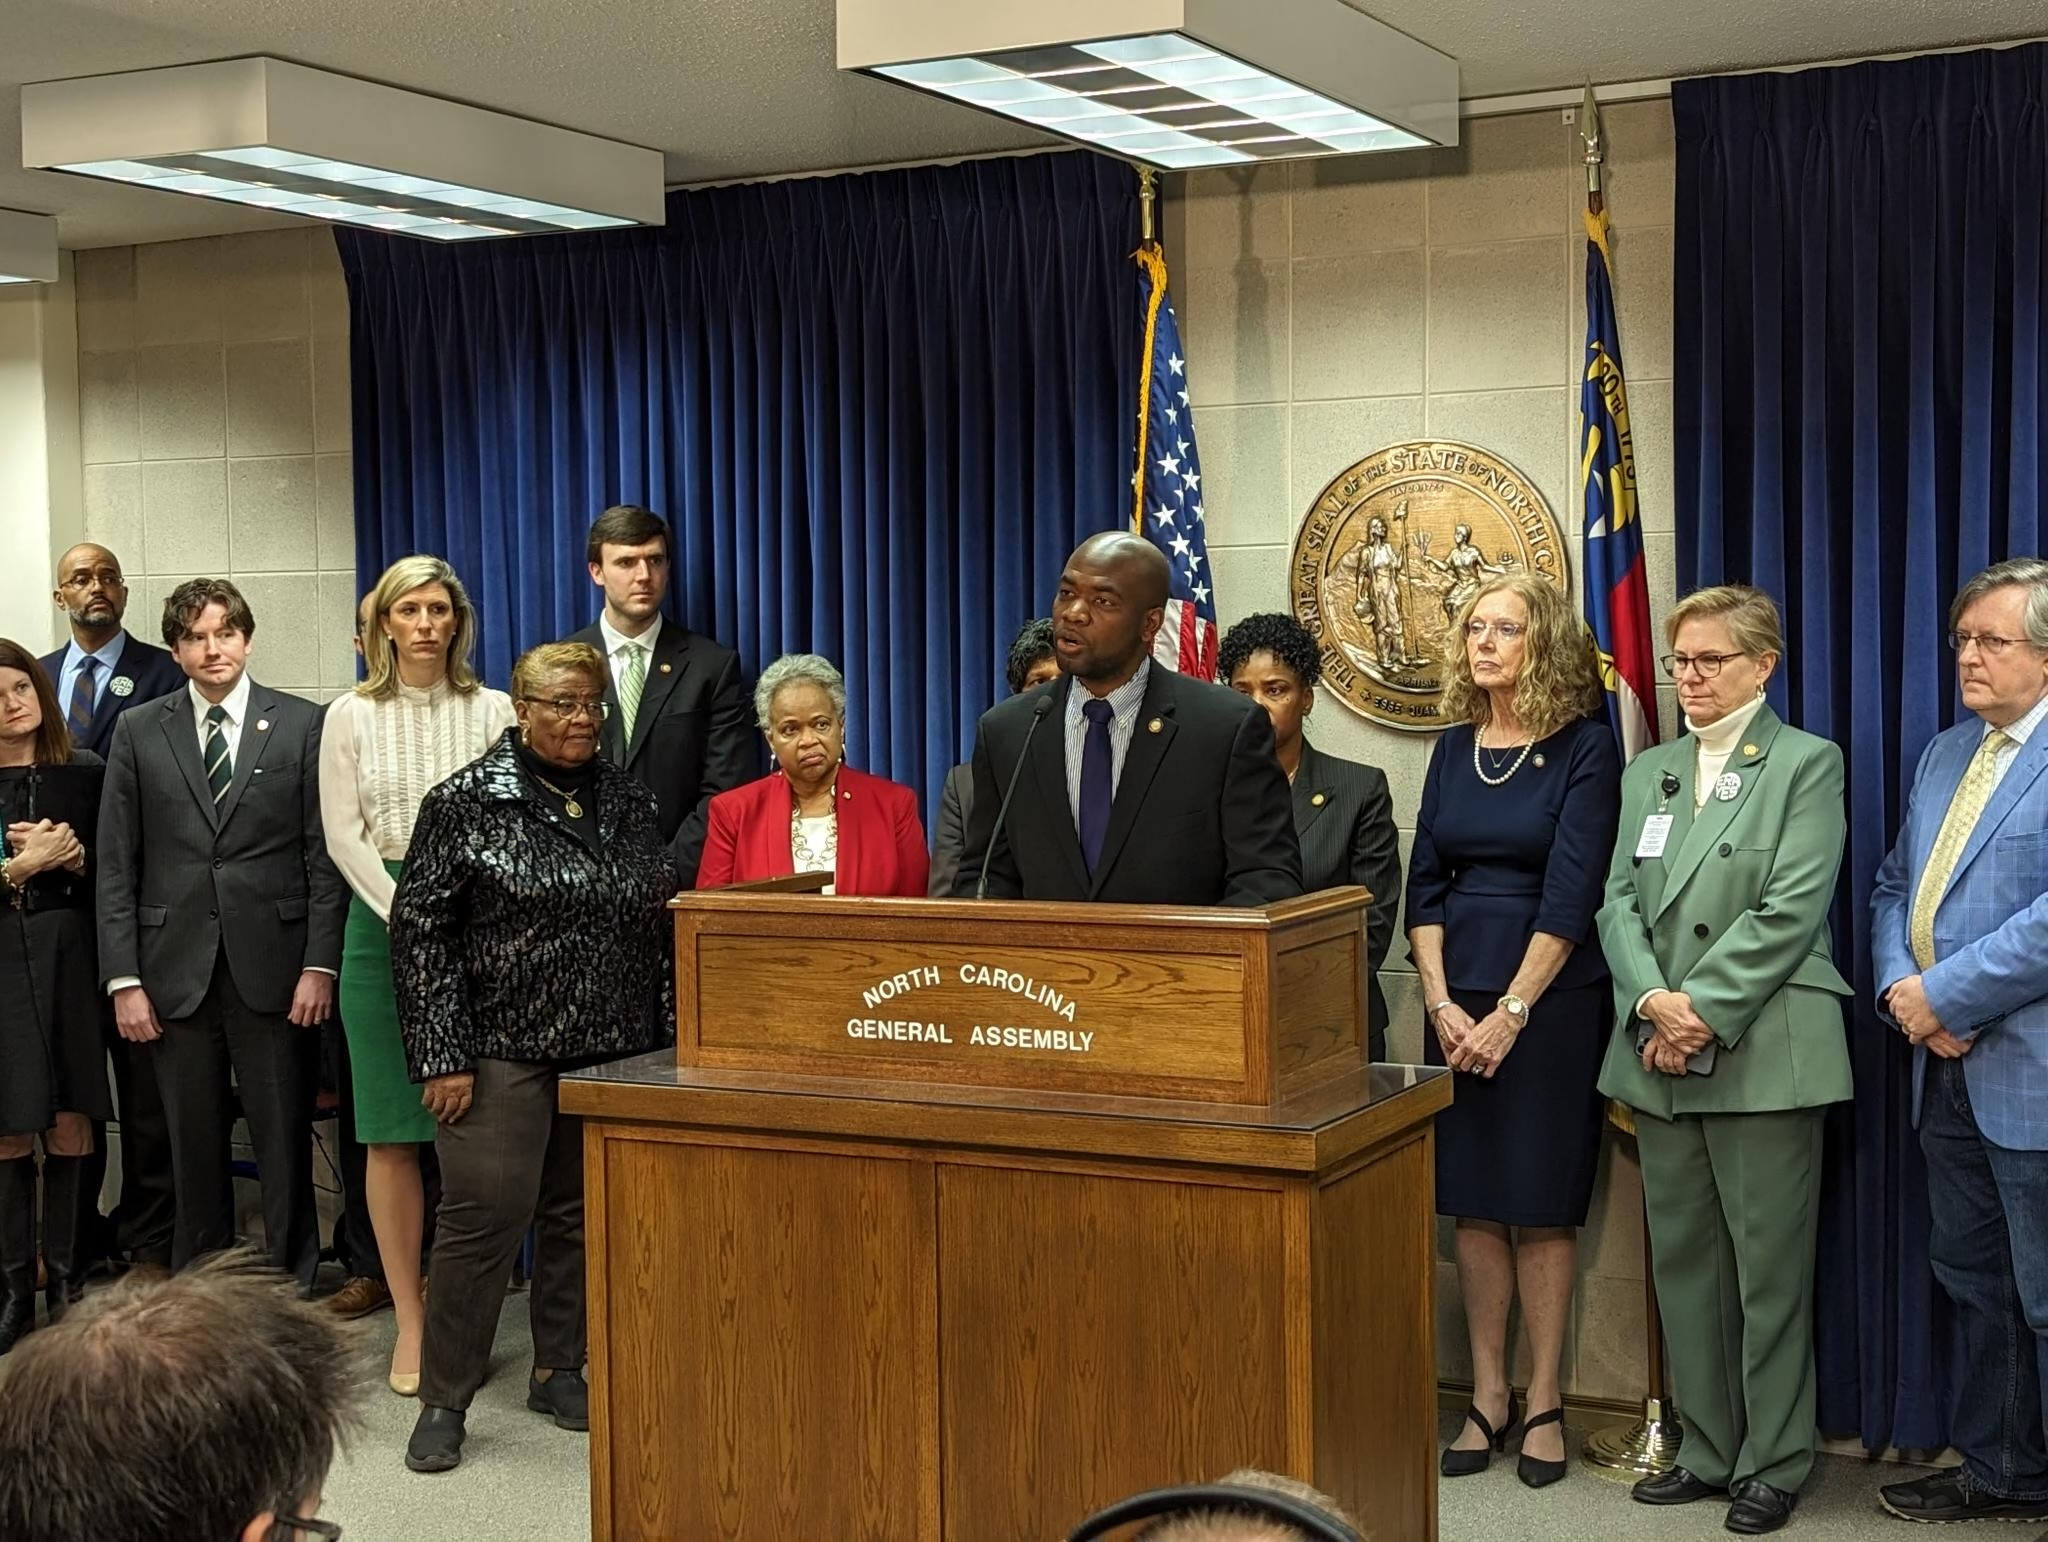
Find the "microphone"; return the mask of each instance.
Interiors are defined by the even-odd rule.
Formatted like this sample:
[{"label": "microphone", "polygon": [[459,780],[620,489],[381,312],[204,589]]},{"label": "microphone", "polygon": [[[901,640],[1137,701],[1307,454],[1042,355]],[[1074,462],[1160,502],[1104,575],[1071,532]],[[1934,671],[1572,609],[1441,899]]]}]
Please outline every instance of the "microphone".
[{"label": "microphone", "polygon": [[1003,832],[1008,811],[1028,756],[1031,739],[1052,708],[1054,692],[1048,691],[1038,699],[1034,707],[1031,721],[996,816],[980,869],[975,896],[977,900],[985,898],[989,875],[989,867],[996,841]]}]

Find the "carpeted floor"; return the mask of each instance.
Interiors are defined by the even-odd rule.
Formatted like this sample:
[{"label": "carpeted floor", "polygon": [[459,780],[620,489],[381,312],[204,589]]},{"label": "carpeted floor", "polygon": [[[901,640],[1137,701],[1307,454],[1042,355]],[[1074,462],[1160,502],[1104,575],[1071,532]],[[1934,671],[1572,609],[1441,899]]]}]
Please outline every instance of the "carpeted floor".
[{"label": "carpeted floor", "polygon": [[[588,1537],[588,1437],[564,1432],[524,1407],[530,1348],[524,1295],[507,1296],[490,1379],[471,1411],[464,1463],[455,1473],[422,1477],[404,1469],[402,1455],[418,1404],[385,1391],[381,1379],[394,1326],[388,1311],[361,1323],[365,1355],[378,1372],[365,1401],[366,1425],[330,1477],[321,1514],[346,1528],[348,1542],[526,1542],[577,1542]],[[1515,1478],[1512,1452],[1484,1475],[1441,1484],[1440,1542],[1616,1542],[1724,1538],[1723,1507],[1712,1502],[1664,1511],[1631,1503],[1625,1485],[1604,1480],[1576,1461],[1579,1432],[1571,1432],[1574,1465],[1568,1479],[1539,1493],[1524,1489]],[[1790,1542],[1920,1542],[1929,1532],[1892,1520],[1877,1508],[1879,1485],[1918,1475],[1921,1469],[1823,1456],[1784,1537]],[[2048,1542],[2021,1527],[1995,1527],[1998,1542]],[[1453,1419],[1446,1415],[1444,1439],[1454,1434]]]}]

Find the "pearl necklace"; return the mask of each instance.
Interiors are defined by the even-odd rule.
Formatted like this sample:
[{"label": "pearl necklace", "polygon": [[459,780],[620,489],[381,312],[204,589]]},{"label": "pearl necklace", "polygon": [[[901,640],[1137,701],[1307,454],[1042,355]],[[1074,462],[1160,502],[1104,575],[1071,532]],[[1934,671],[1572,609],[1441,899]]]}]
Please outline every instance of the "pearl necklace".
[{"label": "pearl necklace", "polygon": [[1496,777],[1488,775],[1481,762],[1479,731],[1475,729],[1473,741],[1473,762],[1475,773],[1484,784],[1490,786],[1501,786],[1511,779],[1521,767],[1533,749],[1533,740],[1523,743],[1519,753],[1504,773]]}]

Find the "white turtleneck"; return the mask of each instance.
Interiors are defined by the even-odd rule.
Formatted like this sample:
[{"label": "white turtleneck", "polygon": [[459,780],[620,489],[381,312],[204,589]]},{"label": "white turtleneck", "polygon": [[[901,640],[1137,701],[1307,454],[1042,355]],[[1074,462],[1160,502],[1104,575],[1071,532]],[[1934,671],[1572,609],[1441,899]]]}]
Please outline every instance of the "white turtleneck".
[{"label": "white turtleneck", "polygon": [[1747,705],[1729,713],[1712,724],[1702,727],[1687,718],[1684,725],[1696,739],[1696,771],[1693,793],[1695,814],[1702,808],[1752,720],[1764,703],[1764,697],[1760,694]]}]

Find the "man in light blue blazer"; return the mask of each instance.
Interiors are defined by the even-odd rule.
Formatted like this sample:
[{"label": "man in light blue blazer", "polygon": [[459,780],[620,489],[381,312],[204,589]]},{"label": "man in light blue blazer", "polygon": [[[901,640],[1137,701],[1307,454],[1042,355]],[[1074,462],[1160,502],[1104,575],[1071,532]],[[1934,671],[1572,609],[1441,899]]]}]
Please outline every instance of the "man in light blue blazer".
[{"label": "man in light blue blazer", "polygon": [[1873,956],[1881,1013],[1914,1043],[1914,1111],[1928,1170],[1932,1268],[1956,1309],[1964,1348],[1951,1441],[1963,1455],[1962,1468],[1880,1490],[1886,1509],[1913,1522],[2048,1520],[2048,1436],[2044,1436],[2044,1383],[2048,1383],[2048,774],[2048,560],[2020,557],[1988,568],[1964,586],[1949,614],[1961,696],[1973,715],[1933,739],[1921,757],[1898,841],[1880,869],[1873,897]]}]

